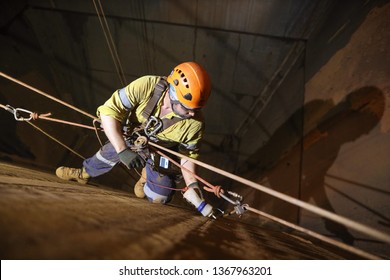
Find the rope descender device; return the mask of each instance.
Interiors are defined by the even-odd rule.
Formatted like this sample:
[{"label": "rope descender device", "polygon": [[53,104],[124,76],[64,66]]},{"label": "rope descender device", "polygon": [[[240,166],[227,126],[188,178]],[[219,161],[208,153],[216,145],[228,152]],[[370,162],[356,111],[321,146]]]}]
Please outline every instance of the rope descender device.
[{"label": "rope descender device", "polygon": [[[228,196],[223,192],[220,193],[220,196],[224,199],[230,203],[234,205],[234,209],[230,214],[234,213],[240,216],[246,211],[245,206],[245,204],[241,204],[243,197],[240,195],[236,193],[231,191],[227,191],[227,192],[231,197]],[[234,199],[236,200],[233,200]]]},{"label": "rope descender device", "polygon": [[142,151],[147,147],[148,141],[147,137],[143,136],[138,136],[138,137],[134,142],[132,148],[134,150],[138,152]]},{"label": "rope descender device", "polygon": [[148,147],[148,139],[146,136],[138,135],[140,134],[136,134],[132,136],[138,136],[135,140],[131,140],[131,142],[130,149],[135,152],[139,154],[143,159],[146,162],[150,157],[150,153]]}]

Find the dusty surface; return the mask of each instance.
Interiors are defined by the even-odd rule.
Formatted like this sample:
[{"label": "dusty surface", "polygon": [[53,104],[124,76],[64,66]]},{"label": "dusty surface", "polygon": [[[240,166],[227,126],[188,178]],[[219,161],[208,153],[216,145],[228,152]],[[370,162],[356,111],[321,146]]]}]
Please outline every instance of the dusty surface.
[{"label": "dusty surface", "polygon": [[[325,110],[328,114],[337,109],[346,116],[334,114],[333,123],[321,121],[323,111],[319,109],[311,112],[306,111],[305,130],[312,131],[316,121],[319,129],[323,134],[309,146],[303,148],[302,199],[309,197],[318,205],[389,234],[390,224],[390,160],[390,85],[389,81],[390,67],[389,45],[390,41],[390,3],[372,9],[367,15],[364,20],[346,42],[345,46],[337,50],[333,55],[306,84],[305,99],[306,106],[312,102],[333,103],[333,109]],[[343,228],[333,228],[328,223],[321,224],[313,215],[302,212],[300,222],[302,226],[342,236],[347,242],[348,234]],[[354,246],[390,256],[390,246],[373,240],[357,233],[351,232]],[[344,36],[335,32],[330,38],[326,38],[328,48]],[[350,109],[340,110],[346,100],[350,103]],[[351,23],[349,20],[344,27],[348,28]]]},{"label": "dusty surface", "polygon": [[268,230],[246,224],[237,219],[223,218],[216,220],[209,220],[190,210],[168,205],[155,205],[136,198],[128,193],[99,186],[83,185],[61,181],[51,174],[8,164],[0,163],[0,259],[344,259],[355,259],[360,257],[329,246],[324,247],[302,238],[280,231]]}]

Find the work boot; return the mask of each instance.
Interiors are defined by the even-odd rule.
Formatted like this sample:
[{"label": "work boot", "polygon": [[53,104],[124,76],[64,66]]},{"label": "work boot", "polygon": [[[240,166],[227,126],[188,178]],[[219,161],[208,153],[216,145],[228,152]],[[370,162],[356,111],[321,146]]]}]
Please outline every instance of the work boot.
[{"label": "work boot", "polygon": [[205,202],[205,200],[200,197],[194,189],[195,188],[189,187],[187,191],[183,194],[183,197],[197,209],[203,216],[207,217],[211,217],[213,214],[213,209],[211,205]]},{"label": "work boot", "polygon": [[134,186],[134,192],[136,196],[136,197],[140,198],[144,198],[145,196],[144,189],[144,185],[146,182],[146,169],[144,168],[143,167],[140,178],[136,183]]},{"label": "work boot", "polygon": [[62,167],[60,167],[56,169],[56,176],[64,180],[73,181],[77,181],[78,183],[85,184],[89,181],[90,177],[90,175],[85,171],[84,167],[82,168],[73,168],[61,166]]}]

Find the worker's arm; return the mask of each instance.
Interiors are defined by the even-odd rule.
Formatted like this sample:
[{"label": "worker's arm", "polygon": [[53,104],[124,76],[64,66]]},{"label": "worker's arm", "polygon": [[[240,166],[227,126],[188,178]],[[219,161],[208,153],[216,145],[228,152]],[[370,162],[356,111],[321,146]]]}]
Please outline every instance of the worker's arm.
[{"label": "worker's arm", "polygon": [[117,153],[119,153],[127,148],[127,146],[123,137],[121,123],[117,120],[110,116],[102,115],[101,116],[101,120],[104,131],[107,137],[113,146]]},{"label": "worker's arm", "polygon": [[[185,168],[182,168],[181,170],[182,172],[183,178],[186,184],[186,186],[188,186],[195,182],[197,182],[197,180],[193,174],[192,173],[194,173],[195,174],[196,169],[196,165],[192,162],[186,159],[182,158],[181,161],[181,165]],[[187,171],[183,169],[188,169],[190,172]]]},{"label": "worker's arm", "polygon": [[[192,175],[190,172],[189,172],[183,169],[184,168],[181,169],[186,186],[189,186],[194,183],[198,183],[198,182],[194,175],[195,174],[196,164],[186,159],[181,159],[181,165],[193,173]],[[220,197],[220,193],[224,192],[221,188],[220,186],[203,186],[203,189],[209,192],[213,193],[218,197]]]},{"label": "worker's arm", "polygon": [[145,164],[144,160],[136,153],[130,150],[127,146],[122,134],[122,130],[121,123],[117,120],[110,116],[102,115],[101,116],[102,125],[105,133],[107,137],[113,146],[115,150],[118,154],[120,161],[128,168],[138,168],[144,166]]}]

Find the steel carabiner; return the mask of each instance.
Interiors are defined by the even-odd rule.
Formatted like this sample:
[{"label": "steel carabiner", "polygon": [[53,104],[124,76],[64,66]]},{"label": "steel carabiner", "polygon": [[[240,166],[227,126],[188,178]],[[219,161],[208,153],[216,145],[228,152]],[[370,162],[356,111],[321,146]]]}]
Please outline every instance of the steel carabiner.
[{"label": "steel carabiner", "polygon": [[[33,118],[32,116],[33,112],[30,111],[25,109],[19,108],[13,108],[12,106],[8,105],[6,105],[4,109],[13,114],[15,119],[15,120],[20,121],[29,121]],[[21,112],[30,114],[29,115],[29,117],[23,117],[21,113]]]},{"label": "steel carabiner", "polygon": [[144,129],[144,132],[147,137],[151,139],[156,139],[156,135],[161,129],[163,125],[161,119],[151,116],[148,121]]},{"label": "steel carabiner", "polygon": [[238,215],[242,215],[246,210],[241,204],[242,198],[243,200],[242,196],[234,192],[230,191],[226,192],[231,196],[238,199],[235,200],[235,201],[230,198],[226,195],[222,193],[220,193],[220,196],[224,199],[230,203],[234,205],[234,209],[236,214]]}]

